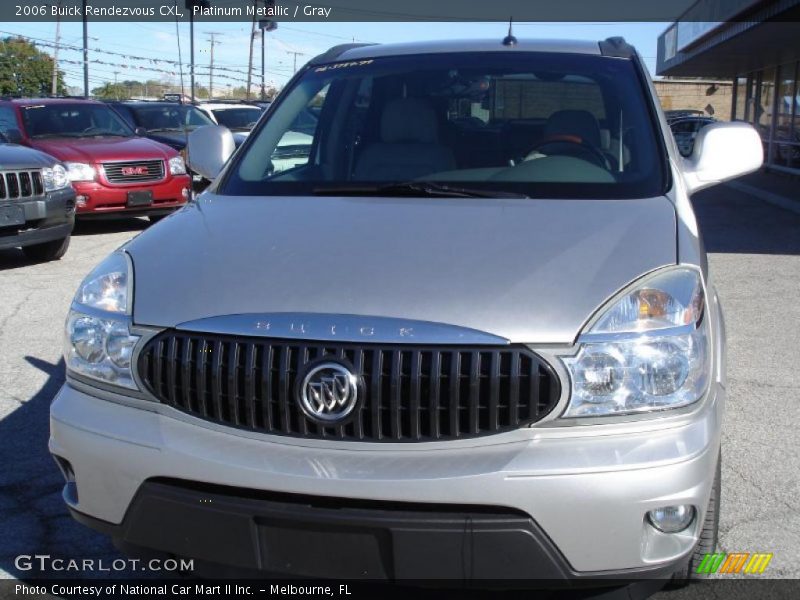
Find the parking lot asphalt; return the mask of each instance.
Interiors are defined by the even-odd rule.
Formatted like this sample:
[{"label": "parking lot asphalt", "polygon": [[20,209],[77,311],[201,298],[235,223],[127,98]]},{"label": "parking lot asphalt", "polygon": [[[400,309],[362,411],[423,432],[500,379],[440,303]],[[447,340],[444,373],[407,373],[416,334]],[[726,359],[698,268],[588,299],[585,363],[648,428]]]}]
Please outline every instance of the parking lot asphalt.
[{"label": "parking lot asphalt", "polygon": [[[720,550],[728,552],[771,552],[775,554],[766,574],[773,577],[800,578],[800,448],[796,424],[800,423],[800,350],[800,215],[782,210],[725,185],[698,194],[694,200],[710,257],[710,267],[725,309],[728,333],[728,406],[724,430],[723,489]],[[47,451],[49,403],[64,380],[64,365],[61,357],[63,324],[70,301],[79,282],[99,260],[147,226],[147,220],[132,219],[80,225],[64,260],[46,264],[31,264],[18,250],[0,251],[0,512],[0,577],[32,577],[36,574],[17,570],[14,558],[21,554],[44,554],[65,558],[104,558],[109,562],[118,555],[107,539],[71,521],[60,498],[62,479]],[[681,592],[657,595],[664,598],[680,598]]]}]

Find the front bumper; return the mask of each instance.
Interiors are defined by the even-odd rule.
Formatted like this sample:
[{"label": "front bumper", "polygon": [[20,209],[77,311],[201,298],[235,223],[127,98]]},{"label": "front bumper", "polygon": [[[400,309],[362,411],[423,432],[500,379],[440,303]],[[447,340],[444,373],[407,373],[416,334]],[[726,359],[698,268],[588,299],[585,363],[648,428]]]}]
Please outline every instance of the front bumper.
[{"label": "front bumper", "polygon": [[3,204],[18,204],[22,206],[25,218],[25,224],[0,228],[0,249],[20,247],[43,243],[65,238],[70,235],[74,227],[75,213],[75,191],[71,188],[65,188],[57,191],[47,192],[39,197],[2,201]]},{"label": "front bumper", "polygon": [[[79,216],[110,214],[138,215],[163,214],[180,207],[186,204],[191,187],[191,180],[188,175],[170,176],[162,182],[112,186],[97,181],[89,182],[77,182],[73,184],[78,195],[77,211]],[[143,191],[149,191],[153,193],[153,201],[151,205],[140,207],[127,207],[128,192]]]},{"label": "front bumper", "polygon": [[[265,559],[264,544],[292,538],[287,532],[305,531],[307,544],[326,543],[333,538],[315,537],[321,528],[368,546],[374,540],[377,555],[393,557],[390,562],[372,563],[368,570],[377,577],[432,577],[425,565],[455,551],[505,557],[510,571],[477,572],[473,561],[456,560],[437,577],[556,578],[665,574],[686,561],[696,542],[710,494],[719,450],[724,389],[716,385],[693,414],[612,426],[541,427],[460,443],[425,443],[401,446],[286,440],[218,428],[156,404],[146,410],[96,398],[67,384],[61,389],[51,408],[50,452],[69,463],[73,480],[65,489],[65,498],[77,518],[128,543],[241,567],[276,568],[271,558],[287,559],[279,552]],[[698,510],[698,520],[683,533],[669,535],[658,532],[644,519],[647,510],[673,504],[693,504]],[[345,510],[343,529],[332,528],[331,513],[309,510],[309,502],[299,496],[357,511],[358,520]],[[401,514],[423,508],[430,519]],[[438,558],[419,550],[430,543]],[[374,521],[382,515],[390,519],[381,524]]]}]

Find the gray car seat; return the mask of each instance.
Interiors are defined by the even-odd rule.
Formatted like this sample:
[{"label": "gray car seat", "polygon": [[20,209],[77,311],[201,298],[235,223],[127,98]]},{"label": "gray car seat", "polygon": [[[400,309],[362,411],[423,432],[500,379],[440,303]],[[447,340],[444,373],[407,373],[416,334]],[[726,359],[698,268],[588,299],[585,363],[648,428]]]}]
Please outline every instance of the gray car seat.
[{"label": "gray car seat", "polygon": [[452,170],[456,165],[452,151],[448,147],[438,143],[438,125],[436,115],[432,107],[422,99],[414,98],[402,98],[388,102],[381,116],[380,131],[381,141],[366,146],[359,157],[354,172],[354,179],[370,181],[402,181],[411,180],[436,172]]}]

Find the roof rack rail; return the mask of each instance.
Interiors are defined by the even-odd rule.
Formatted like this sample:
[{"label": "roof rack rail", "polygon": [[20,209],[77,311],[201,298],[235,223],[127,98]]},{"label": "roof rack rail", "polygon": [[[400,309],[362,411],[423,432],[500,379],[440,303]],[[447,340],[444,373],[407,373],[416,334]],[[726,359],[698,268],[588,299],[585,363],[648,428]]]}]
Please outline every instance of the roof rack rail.
[{"label": "roof rack rail", "polygon": [[599,42],[600,51],[603,56],[626,58],[631,58],[636,55],[634,47],[627,43],[624,37],[619,36],[615,36]]},{"label": "roof rack rail", "polygon": [[222,98],[216,97],[209,99],[196,99],[196,103],[207,103],[230,104],[234,104],[251,105],[259,100],[249,100],[237,98]]},{"label": "roof rack rail", "polygon": [[349,50],[361,47],[376,45],[372,43],[349,43],[335,46],[323,53],[311,59],[308,64],[311,65],[316,65],[335,61],[338,58],[344,53]]},{"label": "roof rack rail", "polygon": [[93,98],[82,95],[62,95],[40,94],[34,96],[22,94],[3,94],[0,99],[6,101],[23,99],[27,100],[46,99],[91,99]]}]

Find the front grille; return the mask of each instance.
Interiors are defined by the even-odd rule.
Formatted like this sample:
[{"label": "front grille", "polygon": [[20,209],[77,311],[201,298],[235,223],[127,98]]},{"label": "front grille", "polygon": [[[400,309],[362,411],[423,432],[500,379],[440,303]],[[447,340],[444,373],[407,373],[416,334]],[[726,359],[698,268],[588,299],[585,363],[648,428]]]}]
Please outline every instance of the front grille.
[{"label": "front grille", "polygon": [[[556,407],[561,391],[556,373],[540,358],[524,346],[423,346],[359,344],[249,338],[167,331],[150,340],[139,355],[138,372],[148,391],[164,404],[206,420],[225,425],[279,435],[308,438],[329,438],[358,441],[418,441],[447,440],[488,435],[525,426],[541,419]],[[336,426],[322,426],[308,419],[297,404],[295,382],[308,362],[329,356],[350,361],[360,382],[363,397],[350,421]]]},{"label": "front grille", "polygon": [[6,172],[0,173],[0,199],[8,199],[27,198],[42,195],[44,191],[42,176],[40,171],[21,171],[17,172]]},{"label": "front grille", "polygon": [[161,160],[145,160],[138,161],[107,163],[102,164],[105,174],[106,179],[111,183],[136,183],[162,180],[164,177],[164,162]]}]

